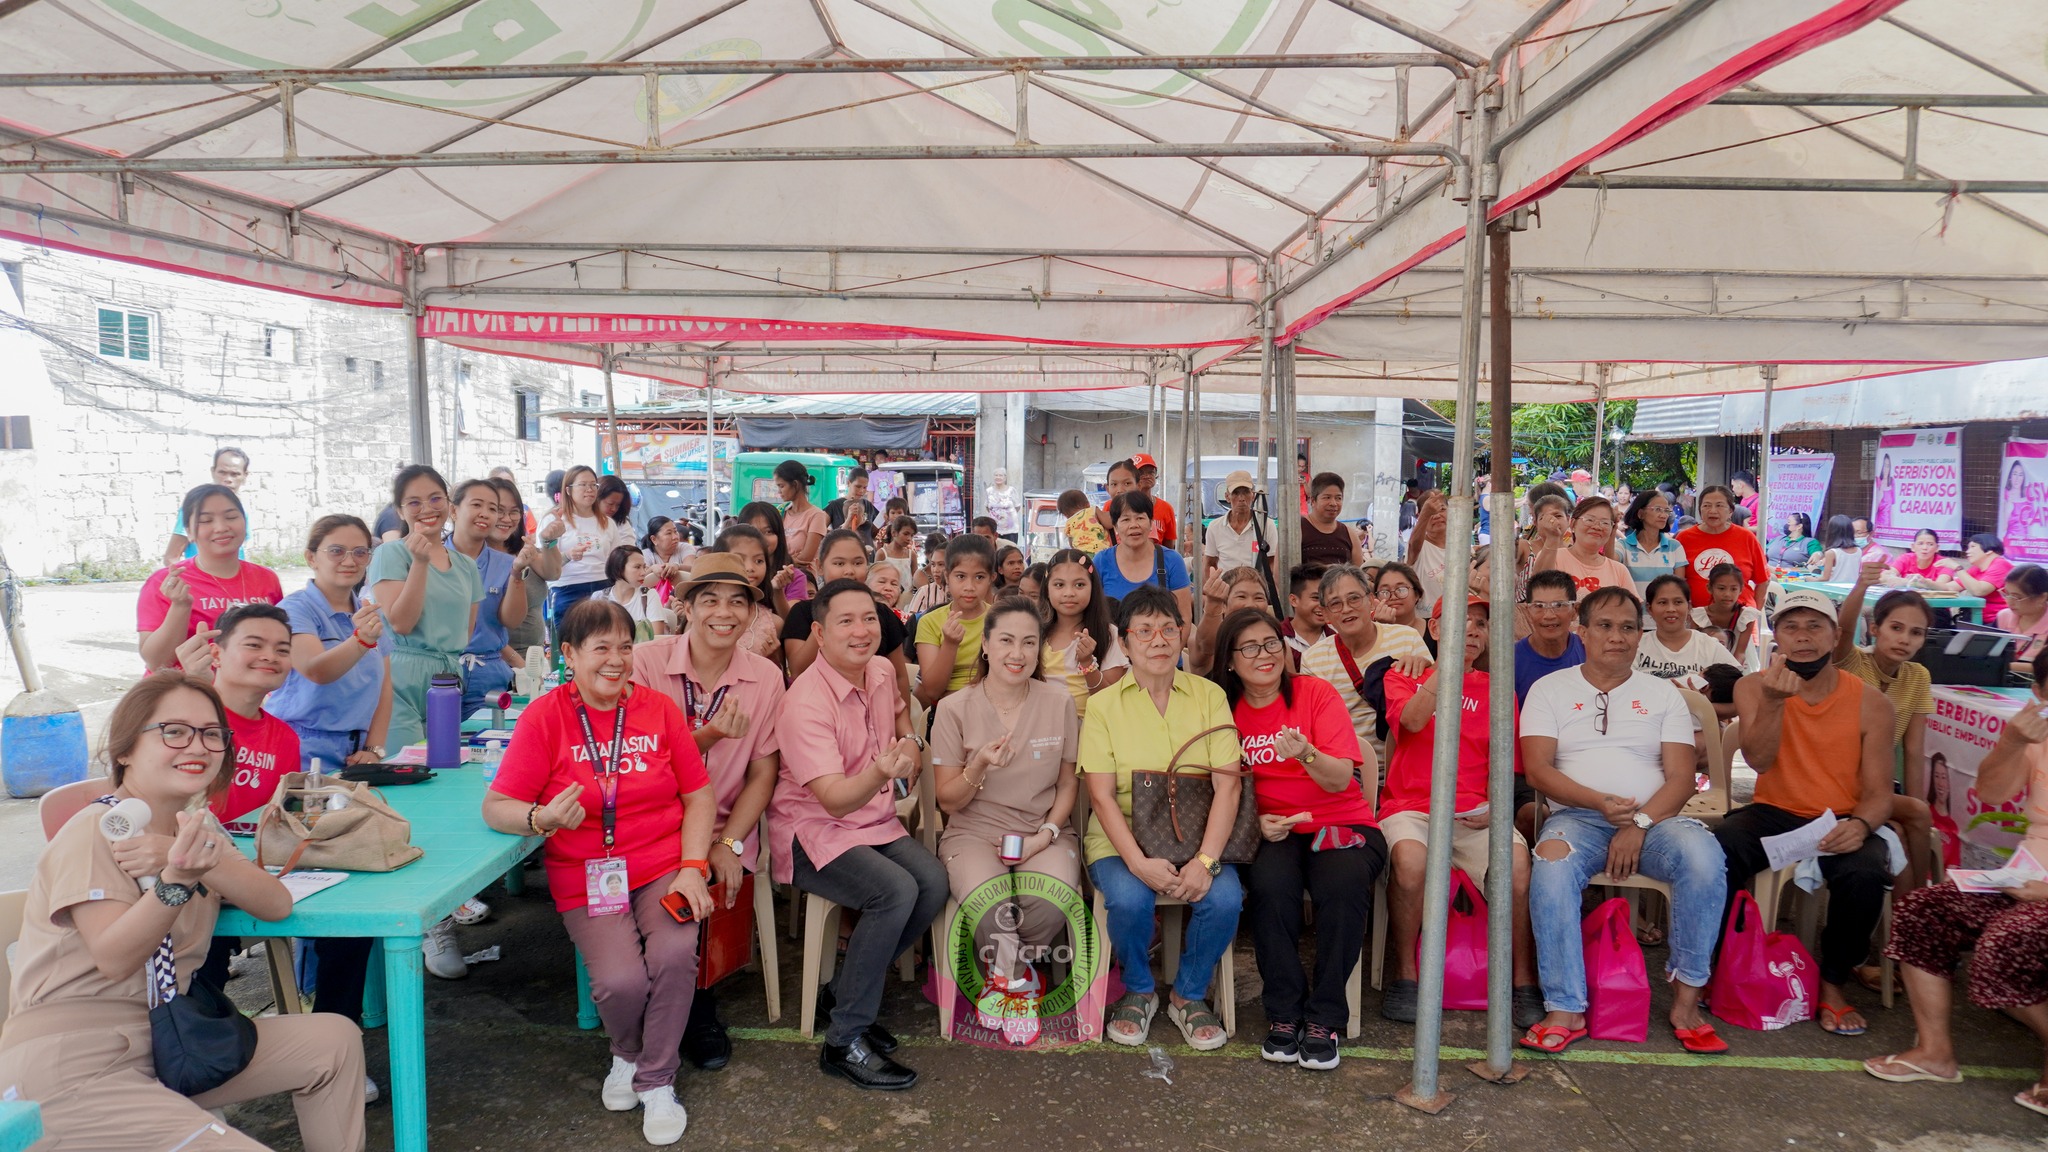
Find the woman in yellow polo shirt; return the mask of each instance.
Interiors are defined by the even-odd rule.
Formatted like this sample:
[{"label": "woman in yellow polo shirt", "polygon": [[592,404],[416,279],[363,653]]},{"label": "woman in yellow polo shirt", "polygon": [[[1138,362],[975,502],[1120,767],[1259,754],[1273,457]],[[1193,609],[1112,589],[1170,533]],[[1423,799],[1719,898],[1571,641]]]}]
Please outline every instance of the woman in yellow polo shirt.
[{"label": "woman in yellow polo shirt", "polygon": [[[1120,959],[1126,993],[1110,1009],[1104,1033],[1113,1043],[1144,1045],[1159,1001],[1147,959],[1154,932],[1154,909],[1159,895],[1180,900],[1191,906],[1186,941],[1167,1011],[1189,1045],[1201,1051],[1219,1048],[1229,1040],[1221,1021],[1206,1001],[1213,973],[1236,933],[1243,893],[1235,867],[1219,862],[1237,810],[1241,781],[1235,773],[1241,754],[1224,691],[1207,680],[1176,668],[1186,626],[1174,594],[1150,585],[1134,588],[1121,602],[1117,625],[1131,674],[1093,697],[1082,729],[1079,758],[1094,816],[1083,848],[1091,881],[1104,899],[1112,954]],[[1191,764],[1216,767],[1214,799],[1198,855],[1179,868],[1144,853],[1131,828],[1131,771],[1164,771],[1177,750],[1197,733],[1221,725],[1186,757]]]}]

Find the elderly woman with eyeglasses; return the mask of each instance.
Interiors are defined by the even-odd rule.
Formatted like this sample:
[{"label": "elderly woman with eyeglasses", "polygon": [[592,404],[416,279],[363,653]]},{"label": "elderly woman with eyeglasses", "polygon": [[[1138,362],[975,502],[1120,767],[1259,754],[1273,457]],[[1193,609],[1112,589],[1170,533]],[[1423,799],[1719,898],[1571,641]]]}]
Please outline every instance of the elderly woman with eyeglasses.
[{"label": "elderly woman with eyeglasses", "polygon": [[[1235,936],[1243,893],[1235,867],[1220,861],[1238,808],[1240,752],[1226,696],[1214,683],[1177,669],[1186,625],[1173,592],[1143,584],[1122,598],[1117,624],[1131,674],[1092,697],[1082,730],[1079,762],[1093,815],[1083,847],[1090,879],[1104,900],[1112,955],[1120,962],[1126,993],[1110,1009],[1104,1031],[1111,1042],[1131,1046],[1144,1045],[1159,1005],[1148,957],[1154,934],[1154,912],[1160,895],[1185,902],[1190,908],[1187,935],[1167,1013],[1196,1050],[1215,1050],[1229,1041],[1221,1020],[1207,1003],[1212,976]],[[1196,855],[1181,866],[1147,854],[1131,828],[1132,771],[1166,771],[1178,750],[1193,740],[1183,759],[1196,775],[1214,768],[1214,798]]]}]

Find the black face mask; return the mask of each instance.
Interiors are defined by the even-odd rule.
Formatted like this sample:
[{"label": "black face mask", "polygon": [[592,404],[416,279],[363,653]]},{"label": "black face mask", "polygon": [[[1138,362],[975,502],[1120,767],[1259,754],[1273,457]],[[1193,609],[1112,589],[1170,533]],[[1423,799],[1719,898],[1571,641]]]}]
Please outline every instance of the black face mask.
[{"label": "black face mask", "polygon": [[1786,666],[1804,681],[1811,681],[1832,662],[1827,656],[1821,658],[1809,661],[1786,660]]}]

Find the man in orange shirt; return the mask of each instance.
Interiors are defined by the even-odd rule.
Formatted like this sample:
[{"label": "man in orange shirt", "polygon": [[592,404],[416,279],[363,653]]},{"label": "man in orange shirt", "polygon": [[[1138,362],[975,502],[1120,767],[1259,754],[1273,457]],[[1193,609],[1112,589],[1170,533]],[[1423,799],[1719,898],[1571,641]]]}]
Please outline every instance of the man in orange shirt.
[{"label": "man in orange shirt", "polygon": [[1175,512],[1173,506],[1155,491],[1160,469],[1153,457],[1146,453],[1136,453],[1131,458],[1131,462],[1136,465],[1137,488],[1152,499],[1154,523],[1152,535],[1155,542],[1170,548],[1174,547],[1177,535]]},{"label": "man in orange shirt", "polygon": [[1809,588],[1782,594],[1771,622],[1780,653],[1766,670],[1743,677],[1734,688],[1743,757],[1759,774],[1753,803],[1730,813],[1714,832],[1726,856],[1730,903],[1769,862],[1762,838],[1789,832],[1829,813],[1838,821],[1819,844],[1819,868],[1832,896],[1819,942],[1820,998],[1817,1017],[1824,1031],[1853,1036],[1867,1031],[1866,1022],[1842,994],[1855,966],[1865,960],[1893,872],[1888,845],[1876,834],[1892,815],[1893,708],[1884,694],[1832,665],[1838,626],[1834,601]]}]

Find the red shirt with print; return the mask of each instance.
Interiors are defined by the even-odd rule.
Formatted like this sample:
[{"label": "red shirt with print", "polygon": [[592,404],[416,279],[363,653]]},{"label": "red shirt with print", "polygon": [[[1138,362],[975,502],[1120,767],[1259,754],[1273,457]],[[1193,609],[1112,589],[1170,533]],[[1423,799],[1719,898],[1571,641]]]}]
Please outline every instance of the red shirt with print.
[{"label": "red shirt with print", "polygon": [[[1399,716],[1421,687],[1437,675],[1433,667],[1417,680],[1392,668],[1386,673],[1384,685],[1392,739],[1381,803],[1382,813],[1429,810],[1436,721],[1433,714],[1420,730],[1409,731],[1399,725]],[[1487,671],[1467,671],[1463,691],[1455,811],[1468,812],[1488,802],[1490,680]],[[1522,774],[1518,744],[1514,767],[1515,774]]]},{"label": "red shirt with print", "polygon": [[[684,795],[709,787],[709,779],[681,709],[663,693],[634,687],[623,701],[625,733],[621,771],[616,774],[615,842],[611,854],[626,861],[629,887],[636,888],[676,871],[680,863]],[[587,815],[579,827],[560,831],[546,841],[543,860],[558,911],[582,908],[587,904],[585,862],[605,857],[602,811],[605,799],[578,715],[584,704],[574,684],[565,684],[536,700],[522,713],[490,790],[526,804],[549,802],[570,784],[583,784],[582,802]],[[617,711],[587,710],[601,760],[610,757]]]},{"label": "red shirt with print", "polygon": [[1686,573],[1694,606],[1705,607],[1711,603],[1707,580],[1712,569],[1722,563],[1735,563],[1745,575],[1745,585],[1739,603],[1756,607],[1752,584],[1760,587],[1769,582],[1769,569],[1765,554],[1754,533],[1746,529],[1732,526],[1720,533],[1709,533],[1701,526],[1695,525],[1676,534],[1684,549],[1687,560]]},{"label": "red shirt with print", "polygon": [[1312,833],[1328,825],[1377,825],[1372,806],[1355,782],[1335,793],[1325,789],[1298,759],[1277,760],[1272,744],[1282,727],[1297,727],[1320,754],[1359,763],[1363,756],[1346,707],[1334,688],[1316,677],[1296,675],[1290,679],[1291,704],[1283,697],[1256,709],[1240,698],[1232,715],[1241,739],[1244,765],[1251,773],[1257,811],[1262,815],[1289,816],[1307,812],[1311,819],[1293,827],[1296,833]]},{"label": "red shirt with print", "polygon": [[211,802],[210,807],[215,816],[224,822],[254,813],[272,798],[284,774],[300,769],[301,748],[299,735],[284,722],[262,710],[255,718],[246,718],[228,709],[226,713],[234,744],[233,774],[229,789]]},{"label": "red shirt with print", "polygon": [[145,582],[139,594],[137,610],[137,631],[145,633],[153,632],[162,625],[170,610],[170,600],[161,590],[162,581],[175,572],[190,589],[192,599],[187,638],[201,630],[213,628],[219,617],[236,604],[247,603],[278,604],[283,598],[281,583],[273,570],[247,562],[240,562],[236,575],[224,580],[213,576],[198,567],[196,558],[186,558],[168,568],[156,570]]}]

